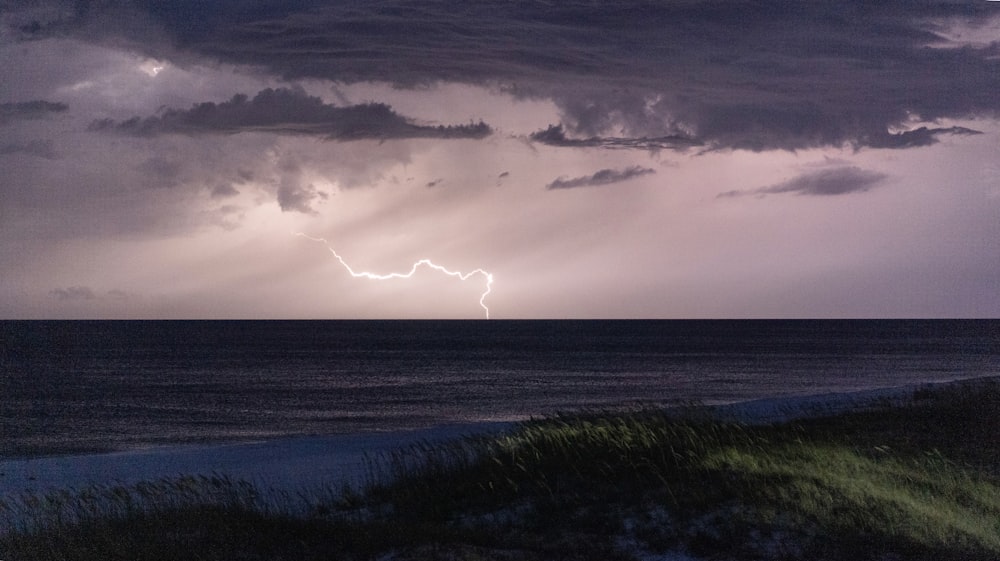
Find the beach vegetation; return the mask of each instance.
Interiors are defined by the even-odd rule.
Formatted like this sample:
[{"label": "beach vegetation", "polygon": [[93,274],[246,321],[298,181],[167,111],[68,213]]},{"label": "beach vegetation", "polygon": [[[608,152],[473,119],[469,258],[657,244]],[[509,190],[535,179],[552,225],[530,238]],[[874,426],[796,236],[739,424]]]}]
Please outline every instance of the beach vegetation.
[{"label": "beach vegetation", "polygon": [[342,559],[576,559],[580,560],[653,558],[815,560],[990,560],[1000,558],[1000,456],[997,452],[1000,383],[988,380],[915,392],[910,398],[833,415],[760,425],[714,421],[709,414],[648,409],[560,414],[522,423],[508,432],[434,443],[421,443],[370,459],[364,485],[295,495],[273,493],[221,476],[168,480],[140,485],[23,496],[0,505],[0,522],[9,526],[0,536],[0,560]]}]

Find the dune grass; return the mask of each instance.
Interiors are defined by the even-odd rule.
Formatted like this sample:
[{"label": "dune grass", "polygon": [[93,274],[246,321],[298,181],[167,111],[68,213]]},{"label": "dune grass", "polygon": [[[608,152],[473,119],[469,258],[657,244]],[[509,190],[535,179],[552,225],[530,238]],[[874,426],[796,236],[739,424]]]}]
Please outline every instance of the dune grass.
[{"label": "dune grass", "polygon": [[222,477],[162,481],[132,488],[100,488],[87,491],[23,497],[0,507],[0,520],[20,520],[0,538],[0,560],[178,559],[633,559],[642,555],[676,552],[707,559],[904,559],[983,560],[1000,558],[1000,458],[997,454],[1000,385],[995,380],[919,392],[905,404],[765,426],[719,423],[703,417],[683,418],[652,410],[561,415],[524,423],[507,434],[412,446],[371,460],[369,482],[361,488],[328,490],[296,497],[263,493],[247,484]]}]

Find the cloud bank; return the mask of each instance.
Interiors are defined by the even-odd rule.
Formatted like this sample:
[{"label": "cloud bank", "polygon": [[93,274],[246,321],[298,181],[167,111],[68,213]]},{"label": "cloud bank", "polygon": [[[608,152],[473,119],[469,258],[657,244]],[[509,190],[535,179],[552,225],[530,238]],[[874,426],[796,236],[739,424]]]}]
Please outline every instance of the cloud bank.
[{"label": "cloud bank", "polygon": [[69,107],[64,103],[41,100],[31,100],[33,101],[0,103],[0,125],[5,125],[15,120],[24,119],[39,119],[44,118],[53,113],[59,113],[67,111]]},{"label": "cloud bank", "polygon": [[882,173],[866,170],[853,166],[844,166],[835,168],[821,170],[804,174],[784,182],[775,185],[747,191],[735,190],[722,193],[717,197],[736,197],[750,195],[763,196],[787,193],[812,196],[835,196],[868,191],[883,182],[888,176]]},{"label": "cloud bank", "polygon": [[545,129],[537,131],[529,136],[530,140],[546,145],[562,147],[595,147],[615,149],[628,149],[659,150],[665,149],[678,150],[685,150],[694,146],[700,146],[704,144],[695,139],[682,135],[673,135],[649,138],[645,137],[634,138],[593,136],[586,138],[568,138],[562,125],[551,125]]},{"label": "cloud bank", "polygon": [[27,142],[11,142],[0,145],[0,156],[5,155],[19,154],[19,153],[46,159],[56,159],[57,155],[53,148],[53,144],[51,140],[32,140]]},{"label": "cloud bank", "polygon": [[[638,0],[610,3],[471,3],[454,0],[417,4],[396,0],[373,3],[327,3],[308,0],[263,3],[240,0],[207,3],[187,0],[172,3],[110,1],[65,3],[17,3],[23,9],[10,18],[12,32],[23,38],[70,36],[96,42],[119,42],[155,56],[194,57],[259,68],[287,79],[312,78],[347,83],[374,81],[412,87],[443,81],[488,85],[521,97],[554,99],[561,111],[563,132],[536,134],[535,140],[561,146],[585,146],[677,148],[692,141],[718,149],[783,150],[846,145],[864,148],[907,148],[929,145],[941,134],[965,134],[947,127],[893,135],[915,118],[923,122],[1000,113],[1000,42],[959,43],[947,34],[948,21],[981,26],[1000,19],[997,3],[918,0],[907,2],[739,2],[717,1],[654,3]],[[375,105],[352,108],[299,108],[310,115],[308,119],[252,122],[244,126],[278,127],[291,132],[349,138],[379,134],[410,136],[436,133],[406,122],[383,107]],[[184,114],[173,113],[155,120],[122,125],[133,132],[189,129]],[[219,130],[242,126],[228,121],[230,107],[216,108]],[[442,135],[480,135],[484,128],[441,130]],[[358,122],[371,119],[371,130]]]},{"label": "cloud bank", "polygon": [[147,137],[168,134],[198,135],[203,134],[235,134],[245,132],[268,132],[277,134],[318,136],[333,140],[425,138],[482,138],[492,133],[491,127],[482,122],[467,125],[431,126],[414,124],[411,120],[397,114],[387,104],[373,103],[343,107],[326,104],[318,97],[310,96],[300,89],[286,88],[273,89],[269,88],[258,92],[252,99],[242,94],[235,95],[228,101],[220,103],[206,102],[200,103],[187,110],[167,109],[161,115],[142,118],[136,117],[119,122],[109,119],[95,120],[88,128],[93,131],[109,131]]},{"label": "cloud bank", "polygon": [[591,175],[572,178],[565,178],[561,177],[546,185],[546,188],[550,190],[561,189],[568,189],[582,187],[603,186],[618,183],[642,176],[655,173],[655,170],[638,166],[632,166],[627,168],[618,170],[614,169],[603,169]]},{"label": "cloud bank", "polygon": [[99,297],[90,287],[84,286],[71,286],[66,288],[60,288],[52,289],[49,294],[61,301],[70,301],[93,300]]},{"label": "cloud bank", "polygon": [[981,131],[955,126],[946,128],[939,127],[935,128],[921,127],[913,130],[896,133],[890,133],[880,134],[863,140],[860,145],[875,148],[882,148],[897,149],[929,146],[938,142],[938,136],[943,134],[958,135],[971,135],[982,134]]}]

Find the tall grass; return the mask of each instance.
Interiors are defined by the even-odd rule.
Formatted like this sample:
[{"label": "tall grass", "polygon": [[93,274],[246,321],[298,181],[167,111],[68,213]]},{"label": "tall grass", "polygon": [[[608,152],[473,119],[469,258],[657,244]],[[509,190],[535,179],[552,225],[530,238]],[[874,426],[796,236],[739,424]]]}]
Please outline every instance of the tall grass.
[{"label": "tall grass", "polygon": [[839,548],[846,557],[860,558],[880,550],[895,551],[928,558],[995,558],[1000,552],[1000,486],[933,454],[922,460],[870,457],[848,447],[811,443],[802,443],[751,450],[732,448],[716,451],[704,459],[705,466],[718,472],[714,478],[729,497],[747,506],[740,516],[743,522],[773,532],[796,532],[820,549]]},{"label": "tall grass", "polygon": [[1000,457],[993,454],[998,436],[981,429],[1000,418],[1000,392],[995,382],[918,393],[909,404],[773,426],[752,427],[703,421],[688,421],[654,411],[563,416],[527,423],[514,433],[495,438],[418,449],[392,457],[389,483],[370,487],[367,498],[400,516],[449,521],[458,513],[480,512],[479,520],[495,523],[498,516],[482,516],[492,512],[519,528],[560,526],[545,517],[554,517],[566,527],[609,528],[623,520],[644,518],[643,509],[665,509],[672,514],[673,525],[646,532],[646,539],[710,555],[848,559],[880,558],[893,552],[926,559],[1000,559],[1000,490],[995,474]]},{"label": "tall grass", "polygon": [[997,433],[988,431],[1000,416],[1000,390],[995,382],[917,393],[909,404],[770,426],[740,426],[702,418],[686,419],[654,410],[560,415],[524,423],[509,433],[437,443],[421,443],[369,460],[369,480],[362,488],[328,490],[300,497],[266,495],[250,485],[220,477],[171,480],[137,486],[96,488],[84,492],[24,496],[0,509],[21,522],[0,537],[0,559],[365,559],[389,555],[399,559],[628,559],[649,552],[680,551],[706,558],[751,559],[906,559],[983,560],[1000,558],[1000,459],[995,455]]},{"label": "tall grass", "polygon": [[0,502],[0,519],[7,528],[25,531],[37,528],[56,528],[69,527],[98,520],[123,519],[159,511],[181,509],[196,505],[217,507],[258,509],[264,506],[259,492],[252,484],[221,475],[207,476],[192,476],[139,483],[131,486],[119,485],[94,485],[78,491],[60,490],[45,492],[26,492]]}]

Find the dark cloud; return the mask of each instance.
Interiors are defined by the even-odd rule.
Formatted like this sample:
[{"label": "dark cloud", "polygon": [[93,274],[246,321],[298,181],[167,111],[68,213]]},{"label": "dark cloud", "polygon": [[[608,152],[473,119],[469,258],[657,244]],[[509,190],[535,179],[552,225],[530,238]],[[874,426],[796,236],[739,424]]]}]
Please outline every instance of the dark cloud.
[{"label": "dark cloud", "polygon": [[[96,42],[114,41],[159,58],[199,57],[256,67],[287,79],[315,78],[341,82],[388,82],[408,88],[445,80],[490,86],[517,96],[552,98],[560,109],[561,128],[535,133],[536,141],[561,146],[675,149],[699,142],[711,149],[767,150],[850,145],[860,148],[905,148],[924,145],[949,128],[921,134],[889,133],[916,118],[925,122],[1000,113],[1000,42],[977,45],[950,44],[943,31],[951,21],[975,27],[1000,16],[1000,4],[992,2],[946,2],[937,0],[809,2],[778,0],[768,2],[717,0],[666,2],[469,2],[458,0],[423,3],[395,0],[329,3],[318,0],[200,2],[196,0],[170,2],[113,0],[75,1],[17,2],[26,14],[28,5],[51,4],[50,15],[13,18],[17,32],[37,36],[70,35]],[[292,104],[309,117],[277,116],[270,105],[249,122],[236,118],[235,102],[199,109],[212,115],[214,126],[192,124],[198,107],[142,120],[103,123],[135,134],[167,132],[236,132],[260,129],[347,139],[407,136],[477,136],[489,133],[485,124],[439,129],[417,126],[380,104],[335,108],[297,98]]]},{"label": "dark cloud", "polygon": [[239,191],[229,183],[220,183],[211,189],[211,198],[227,198],[235,196],[239,194]]},{"label": "dark cloud", "polygon": [[873,188],[885,180],[887,176],[881,173],[862,169],[854,166],[844,166],[810,172],[781,183],[775,185],[747,191],[736,190],[719,194],[718,197],[734,197],[752,195],[761,196],[788,193],[817,196],[832,196],[867,191]]},{"label": "dark cloud", "polygon": [[140,136],[154,136],[164,134],[234,134],[244,132],[270,132],[280,134],[311,135],[340,140],[416,138],[482,138],[492,133],[491,127],[482,122],[465,125],[439,126],[419,125],[393,111],[389,105],[377,103],[340,107],[324,103],[320,98],[309,95],[297,88],[268,89],[261,91],[252,98],[239,94],[222,103],[203,102],[187,110],[167,109],[161,115],[142,118],[136,117],[119,122],[109,119],[94,121],[89,128],[95,131],[111,131]]},{"label": "dark cloud", "polygon": [[41,100],[31,100],[33,101],[0,103],[0,125],[4,125],[18,119],[37,119],[44,118],[53,113],[58,113],[68,111],[68,105],[64,103]]},{"label": "dark cloud", "polygon": [[713,147],[761,151],[771,149],[781,149],[790,150],[827,145],[839,145],[856,135],[855,131],[848,130],[852,125],[842,117],[808,101],[786,100],[776,100],[753,103],[734,100],[718,103],[682,102],[683,121],[694,123],[699,136],[708,140]]},{"label": "dark cloud", "polygon": [[637,177],[655,173],[655,170],[638,166],[633,166],[620,170],[610,169],[603,169],[591,175],[573,178],[563,178],[561,177],[546,185],[546,189],[565,189],[581,187],[599,186],[622,182]]},{"label": "dark cloud", "polygon": [[71,286],[66,288],[57,288],[50,291],[49,294],[61,301],[70,301],[93,300],[99,298],[90,287],[84,286]]},{"label": "dark cloud", "polygon": [[933,145],[938,142],[937,136],[942,134],[965,135],[983,134],[979,131],[956,126],[947,128],[934,128],[920,127],[914,130],[895,133],[887,133],[862,140],[860,145],[876,148],[889,148],[893,149],[917,147]]},{"label": "dark cloud", "polygon": [[54,150],[52,141],[48,140],[33,140],[24,143],[18,142],[13,142],[0,145],[0,155],[8,155],[21,153],[47,159],[56,159],[57,155]]},{"label": "dark cloud", "polygon": [[102,295],[97,293],[90,286],[71,286],[64,288],[57,288],[49,291],[49,295],[61,301],[90,301],[106,299],[117,300],[124,300],[135,297],[134,295],[119,289],[111,289]]},{"label": "dark cloud", "polygon": [[933,128],[921,127],[912,131],[891,133],[884,128],[888,123],[865,125],[857,120],[853,121],[809,103],[785,102],[771,105],[734,103],[727,105],[701,107],[701,113],[693,121],[698,123],[699,134],[703,136],[710,148],[739,149],[758,151],[773,149],[793,150],[826,146],[852,145],[855,149],[868,148],[897,149],[931,145],[938,141],[937,136],[944,134],[978,134],[978,131],[961,127]]},{"label": "dark cloud", "polygon": [[325,198],[316,189],[313,184],[303,184],[291,177],[285,177],[278,186],[277,193],[277,200],[282,211],[291,211],[312,214],[316,213],[311,204],[316,198]]},{"label": "dark cloud", "polygon": [[682,150],[701,145],[701,142],[683,135],[673,135],[650,138],[646,137],[636,138],[624,138],[591,136],[587,138],[567,138],[564,129],[561,125],[550,125],[549,127],[531,134],[529,138],[533,141],[552,146],[569,147],[590,147],[657,150],[665,149]]},{"label": "dark cloud", "polygon": [[158,156],[154,156],[147,159],[137,166],[137,170],[143,175],[146,186],[154,188],[171,188],[177,186],[180,180],[181,170],[181,166],[180,162],[168,159]]}]

